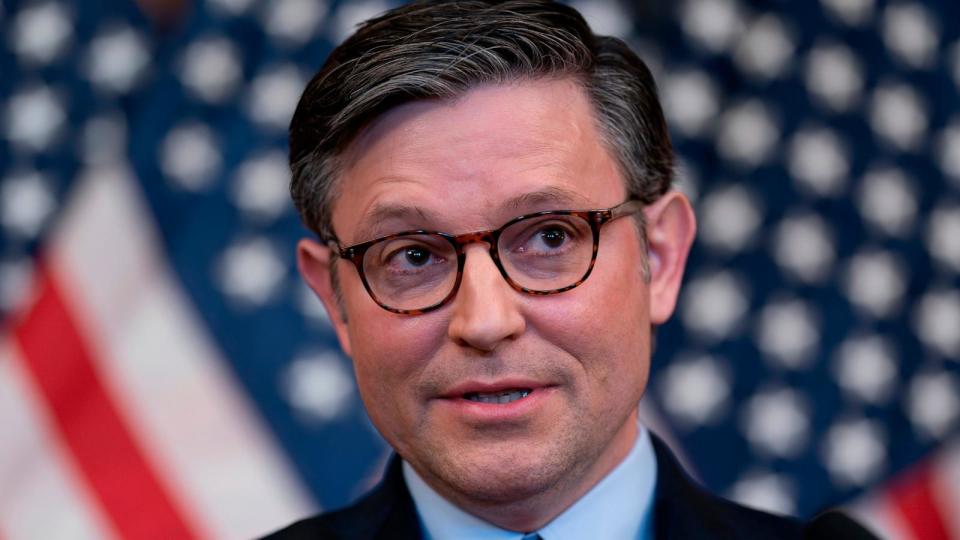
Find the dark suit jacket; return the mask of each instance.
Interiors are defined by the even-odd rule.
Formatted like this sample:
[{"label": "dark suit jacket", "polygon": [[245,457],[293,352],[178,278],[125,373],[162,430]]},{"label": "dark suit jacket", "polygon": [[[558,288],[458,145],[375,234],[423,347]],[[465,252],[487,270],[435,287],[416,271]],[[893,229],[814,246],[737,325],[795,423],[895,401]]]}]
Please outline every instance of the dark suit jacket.
[{"label": "dark suit jacket", "polygon": [[[653,506],[654,536],[657,540],[676,539],[784,539],[840,538],[852,540],[874,537],[850,520],[837,512],[826,513],[808,523],[747,508],[708,493],[687,475],[664,443],[651,435],[656,455],[657,465],[656,487]],[[400,458],[391,461],[382,483],[354,505],[331,513],[315,516],[295,523],[269,536],[263,540],[357,540],[418,539],[422,537],[418,515],[402,475]]]}]

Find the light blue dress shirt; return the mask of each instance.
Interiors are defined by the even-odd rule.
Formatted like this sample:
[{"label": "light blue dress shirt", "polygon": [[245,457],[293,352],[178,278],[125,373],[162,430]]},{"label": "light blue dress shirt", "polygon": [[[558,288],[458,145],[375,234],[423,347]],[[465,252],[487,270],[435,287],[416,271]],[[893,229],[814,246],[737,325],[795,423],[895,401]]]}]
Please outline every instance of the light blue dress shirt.
[{"label": "light blue dress shirt", "polygon": [[[537,532],[545,540],[581,540],[585,538],[652,540],[652,505],[656,480],[656,459],[648,432],[641,426],[633,448],[623,461],[579,500]],[[462,510],[445,499],[430,487],[407,462],[403,462],[403,473],[419,515],[426,540],[521,540],[526,534],[502,529]]]}]

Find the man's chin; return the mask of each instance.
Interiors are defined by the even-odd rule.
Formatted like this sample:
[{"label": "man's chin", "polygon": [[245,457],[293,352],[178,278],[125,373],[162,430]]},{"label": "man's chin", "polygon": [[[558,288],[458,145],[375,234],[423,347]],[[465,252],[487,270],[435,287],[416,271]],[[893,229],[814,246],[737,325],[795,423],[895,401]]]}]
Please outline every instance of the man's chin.
[{"label": "man's chin", "polygon": [[494,448],[475,449],[457,453],[447,459],[436,460],[426,465],[435,483],[442,484],[434,488],[455,499],[468,499],[478,504],[498,505],[515,503],[548,493],[553,490],[562,479],[569,476],[570,463],[560,458],[559,452],[542,449],[526,448],[515,445],[505,451],[494,444]]}]

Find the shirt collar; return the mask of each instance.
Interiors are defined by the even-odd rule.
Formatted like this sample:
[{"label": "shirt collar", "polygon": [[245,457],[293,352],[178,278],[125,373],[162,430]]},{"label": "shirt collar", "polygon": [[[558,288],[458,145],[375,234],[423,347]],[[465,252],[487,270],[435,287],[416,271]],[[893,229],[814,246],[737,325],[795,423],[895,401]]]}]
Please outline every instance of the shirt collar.
[{"label": "shirt collar", "polygon": [[[652,538],[651,532],[652,518],[651,511],[656,479],[656,459],[647,430],[641,425],[634,446],[624,460],[574,504],[537,532],[546,540],[567,540],[587,538],[629,538],[641,540]],[[403,475],[421,519],[426,538],[430,540],[453,538],[468,540],[520,540],[525,534],[502,529],[466,512],[449,502],[430,487],[407,462],[403,462]]]}]

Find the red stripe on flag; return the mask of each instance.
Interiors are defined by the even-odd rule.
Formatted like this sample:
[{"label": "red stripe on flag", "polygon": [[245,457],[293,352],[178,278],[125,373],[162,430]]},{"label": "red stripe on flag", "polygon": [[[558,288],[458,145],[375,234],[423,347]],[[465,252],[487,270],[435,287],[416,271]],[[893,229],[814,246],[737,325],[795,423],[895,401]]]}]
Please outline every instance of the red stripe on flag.
[{"label": "red stripe on flag", "polygon": [[950,540],[950,536],[946,529],[943,518],[940,514],[932,489],[934,480],[930,463],[923,462],[911,469],[890,484],[889,494],[894,506],[899,512],[908,526],[914,538],[925,540]]},{"label": "red stripe on flag", "polygon": [[153,471],[123,420],[96,370],[90,348],[79,331],[50,272],[41,267],[39,274],[39,291],[32,309],[15,326],[14,335],[22,350],[27,370],[52,413],[53,419],[70,454],[120,536],[126,538],[190,539],[196,536],[175,508],[167,491]]}]

